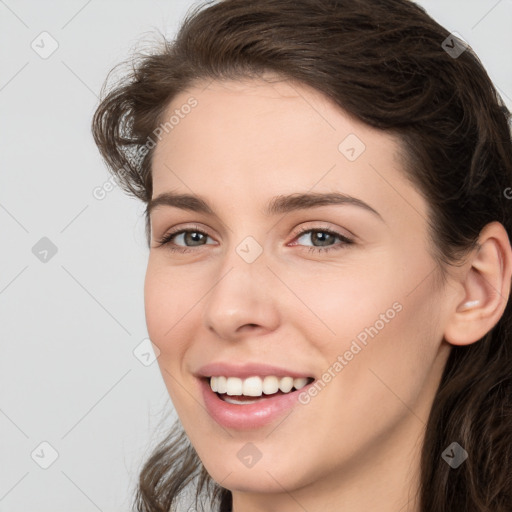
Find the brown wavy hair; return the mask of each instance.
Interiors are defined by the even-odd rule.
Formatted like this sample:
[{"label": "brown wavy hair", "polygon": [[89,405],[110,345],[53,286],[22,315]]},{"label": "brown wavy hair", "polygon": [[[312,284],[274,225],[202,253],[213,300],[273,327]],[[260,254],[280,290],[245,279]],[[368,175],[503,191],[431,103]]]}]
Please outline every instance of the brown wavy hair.
[{"label": "brown wavy hair", "polygon": [[[459,56],[444,50],[465,48],[420,7],[408,0],[228,0],[196,6],[185,19],[174,41],[164,40],[151,51],[133,57],[129,73],[109,87],[105,84],[92,124],[94,139],[111,172],[125,191],[147,203],[152,197],[151,157],[154,135],[172,98],[198,81],[259,77],[266,72],[313,87],[354,117],[375,128],[397,135],[403,146],[406,176],[420,190],[429,205],[429,233],[440,270],[459,261],[461,256],[475,247],[480,232],[486,224],[499,220],[512,240],[511,202],[506,193],[512,186],[512,143],[509,123],[511,115],[474,52],[468,47]],[[421,459],[420,512],[510,512],[512,508],[512,307],[510,299],[497,325],[475,344],[452,347],[428,420]],[[178,422],[143,466],[134,503],[139,512],[166,512],[176,507],[181,495],[192,487],[198,502],[206,501],[207,510],[231,511],[232,494],[210,478]],[[442,460],[441,453],[455,440],[469,453],[469,458],[455,470]],[[149,246],[150,224],[146,216],[146,232]]]}]

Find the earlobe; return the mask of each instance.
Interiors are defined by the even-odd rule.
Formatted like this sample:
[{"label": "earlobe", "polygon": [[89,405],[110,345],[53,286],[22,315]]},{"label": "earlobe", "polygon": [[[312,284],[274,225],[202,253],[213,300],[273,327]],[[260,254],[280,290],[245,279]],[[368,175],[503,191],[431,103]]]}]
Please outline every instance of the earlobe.
[{"label": "earlobe", "polygon": [[477,247],[468,259],[464,267],[467,269],[461,276],[459,284],[463,287],[464,294],[462,300],[458,300],[445,328],[444,339],[454,345],[468,345],[479,340],[497,324],[503,313],[510,295],[512,268],[512,251],[507,233],[502,224],[497,222],[491,222],[481,231]]}]

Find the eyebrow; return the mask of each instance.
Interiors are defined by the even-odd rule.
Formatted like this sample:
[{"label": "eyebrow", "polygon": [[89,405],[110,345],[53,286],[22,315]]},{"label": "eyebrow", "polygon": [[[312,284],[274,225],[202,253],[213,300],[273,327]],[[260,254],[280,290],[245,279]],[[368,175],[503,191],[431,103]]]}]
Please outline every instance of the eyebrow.
[{"label": "eyebrow", "polygon": [[[383,220],[379,212],[363,201],[359,199],[346,194],[338,193],[298,193],[285,196],[277,196],[271,199],[264,210],[264,214],[268,216],[288,213],[294,211],[332,205],[353,205],[364,209],[372,213]],[[147,205],[146,210],[146,215],[149,216],[156,207],[163,206],[167,206],[209,215],[215,215],[215,213],[205,200],[198,196],[190,194],[180,194],[169,192],[165,192],[150,200]]]}]

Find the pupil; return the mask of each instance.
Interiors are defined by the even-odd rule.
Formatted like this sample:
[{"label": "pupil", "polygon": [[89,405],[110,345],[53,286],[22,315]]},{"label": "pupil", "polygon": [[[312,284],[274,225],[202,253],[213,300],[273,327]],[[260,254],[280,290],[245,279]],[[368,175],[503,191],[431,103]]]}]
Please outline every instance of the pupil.
[{"label": "pupil", "polygon": [[325,242],[329,242],[333,235],[330,234],[325,232],[315,232],[313,238],[320,242],[320,245],[330,245],[330,244]]},{"label": "pupil", "polygon": [[201,233],[195,232],[188,232],[185,237],[186,239],[186,243],[191,242],[191,245],[200,245],[200,243],[195,243],[197,242],[201,242],[202,240],[203,235]]}]

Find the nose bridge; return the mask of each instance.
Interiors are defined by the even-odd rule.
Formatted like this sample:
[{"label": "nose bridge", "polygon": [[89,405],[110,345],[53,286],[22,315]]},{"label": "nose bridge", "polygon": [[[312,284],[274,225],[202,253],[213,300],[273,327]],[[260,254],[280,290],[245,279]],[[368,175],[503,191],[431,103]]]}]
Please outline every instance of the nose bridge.
[{"label": "nose bridge", "polygon": [[275,329],[278,323],[277,305],[272,296],[269,281],[272,275],[267,268],[267,259],[262,247],[253,237],[246,237],[237,245],[230,248],[216,269],[216,275],[210,291],[205,298],[203,309],[203,321],[206,328],[223,338],[227,339],[239,336],[245,325],[258,326],[264,331]]}]

